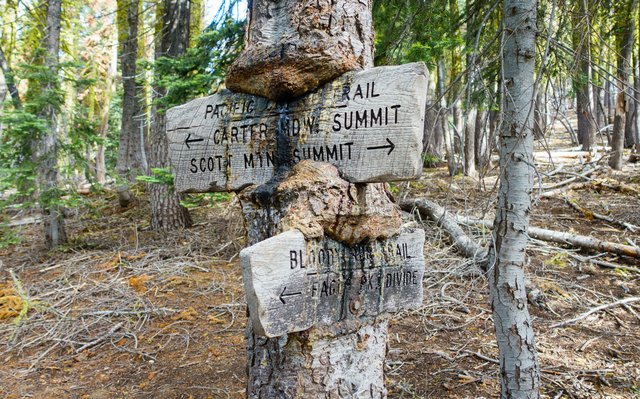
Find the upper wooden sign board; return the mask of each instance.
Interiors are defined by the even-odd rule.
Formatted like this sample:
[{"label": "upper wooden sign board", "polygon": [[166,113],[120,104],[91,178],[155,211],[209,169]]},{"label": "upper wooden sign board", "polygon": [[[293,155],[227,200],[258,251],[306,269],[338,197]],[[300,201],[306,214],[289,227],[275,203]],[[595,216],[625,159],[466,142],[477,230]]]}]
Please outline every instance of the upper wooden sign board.
[{"label": "upper wooden sign board", "polygon": [[241,265],[249,310],[256,333],[269,337],[277,337],[287,333],[305,330],[317,324],[331,325],[344,320],[376,317],[381,314],[419,307],[422,303],[423,293],[422,281],[425,265],[423,250],[425,235],[422,229],[405,229],[398,237],[350,247],[328,238],[320,240],[306,240],[299,230],[291,230],[256,244],[241,251]]},{"label": "upper wooden sign board", "polygon": [[338,167],[343,178],[351,182],[375,182],[417,179],[422,169],[421,153],[428,74],[424,63],[413,63],[400,66],[378,67],[359,72],[348,73],[305,96],[291,102],[277,103],[261,97],[227,91],[211,96],[195,100],[167,111],[167,130],[170,160],[174,170],[176,191],[183,192],[237,191],[251,184],[263,184],[272,178],[275,168],[281,165],[291,165],[306,159],[330,163]]}]

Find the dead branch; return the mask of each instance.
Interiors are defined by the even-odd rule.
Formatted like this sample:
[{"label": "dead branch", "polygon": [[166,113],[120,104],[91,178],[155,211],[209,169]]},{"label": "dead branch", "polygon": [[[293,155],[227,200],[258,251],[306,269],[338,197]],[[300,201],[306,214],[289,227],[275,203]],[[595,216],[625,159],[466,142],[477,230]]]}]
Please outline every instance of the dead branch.
[{"label": "dead branch", "polygon": [[636,232],[640,227],[626,222],[615,219],[611,217],[593,212],[587,209],[580,205],[577,201],[573,199],[568,196],[565,196],[564,199],[572,208],[581,213],[588,218],[593,218],[609,222],[610,223],[616,224],[632,232]]},{"label": "dead branch", "polygon": [[627,298],[611,303],[599,306],[591,309],[587,311],[572,319],[551,325],[550,328],[562,328],[568,326],[577,322],[584,319],[590,315],[597,312],[609,309],[615,307],[628,304],[634,302],[640,301],[640,297],[635,296]]},{"label": "dead branch", "polygon": [[[575,234],[544,229],[530,226],[528,230],[529,237],[545,241],[574,246],[583,249],[593,250],[627,256],[636,258],[640,258],[640,249],[637,247],[615,243],[600,240],[593,237],[579,235]],[[494,222],[487,220],[480,220],[469,218],[455,218],[458,222],[466,224],[482,226],[492,228]]]},{"label": "dead branch", "polygon": [[433,220],[441,228],[445,231],[455,246],[464,256],[478,261],[482,264],[481,260],[485,259],[486,252],[477,242],[466,234],[460,227],[453,216],[448,215],[445,209],[436,203],[427,199],[416,199],[401,202],[400,207],[407,212],[413,212],[416,208],[421,216]]},{"label": "dead branch", "polygon": [[551,198],[563,193],[567,191],[581,189],[589,186],[591,182],[578,182],[570,184],[558,188],[543,192],[538,195],[538,198]]},{"label": "dead branch", "polygon": [[105,334],[92,341],[85,344],[80,347],[76,350],[76,353],[80,353],[86,349],[93,347],[101,343],[106,340],[123,326],[124,324],[125,323],[121,322],[115,325]]},{"label": "dead branch", "polygon": [[640,268],[628,266],[621,265],[610,262],[580,256],[572,254],[570,254],[571,257],[581,262],[586,263],[590,263],[604,268],[625,270],[633,272],[640,273]]},{"label": "dead branch", "polygon": [[545,186],[541,189],[546,190],[550,190],[558,188],[574,182],[581,179],[584,180],[591,180],[589,176],[599,169],[599,166],[595,166],[597,167],[588,170],[580,174],[576,174],[572,177],[565,180],[548,186]]},{"label": "dead branch", "polygon": [[640,249],[627,245],[619,244],[611,242],[603,241],[593,237],[585,236],[564,232],[560,232],[533,227],[529,227],[529,235],[534,238],[555,243],[572,245],[581,248],[617,254],[631,257],[640,258]]}]

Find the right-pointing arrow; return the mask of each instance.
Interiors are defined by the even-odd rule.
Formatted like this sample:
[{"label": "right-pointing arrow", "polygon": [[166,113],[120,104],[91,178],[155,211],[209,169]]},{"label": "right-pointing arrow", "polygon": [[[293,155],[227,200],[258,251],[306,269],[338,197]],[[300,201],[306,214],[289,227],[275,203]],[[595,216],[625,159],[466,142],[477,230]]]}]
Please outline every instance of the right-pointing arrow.
[{"label": "right-pointing arrow", "polygon": [[388,138],[386,138],[386,140],[388,143],[388,145],[376,146],[371,147],[367,147],[367,150],[372,150],[385,149],[389,148],[387,155],[390,155],[391,153],[395,148],[395,144]]}]

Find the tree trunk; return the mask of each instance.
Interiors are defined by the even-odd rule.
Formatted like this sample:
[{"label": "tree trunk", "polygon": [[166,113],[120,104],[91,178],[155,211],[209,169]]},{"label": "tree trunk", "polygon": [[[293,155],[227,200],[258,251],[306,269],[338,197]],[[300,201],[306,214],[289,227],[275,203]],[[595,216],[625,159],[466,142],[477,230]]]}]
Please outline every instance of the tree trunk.
[{"label": "tree trunk", "polygon": [[60,101],[55,93],[59,85],[58,73],[61,21],[61,0],[50,0],[48,3],[45,36],[45,47],[46,51],[45,66],[51,75],[42,88],[42,97],[49,99],[40,115],[48,121],[48,128],[42,134],[37,150],[37,173],[39,197],[39,201],[43,216],[43,223],[46,245],[51,248],[66,242],[67,240],[62,209],[60,203],[60,194],[58,190],[58,127],[57,120],[60,104],[55,102]]},{"label": "tree trunk", "polygon": [[[246,27],[247,47],[227,76],[227,84],[234,89],[277,99],[284,104],[294,95],[308,91],[348,70],[372,67],[373,31],[371,24],[371,0],[291,1],[254,0],[250,4],[250,15]],[[308,330],[275,338],[267,338],[255,334],[250,322],[247,328],[248,383],[247,398],[385,398],[384,364],[387,338],[387,321],[380,317],[370,321],[339,322],[331,326],[315,326]],[[239,196],[243,209],[249,244],[253,244],[286,230],[296,228],[304,232],[310,225],[321,224],[320,232],[338,241],[351,244],[393,235],[402,226],[399,211],[390,199],[383,184],[351,184],[341,179],[336,169],[330,165],[303,161],[290,170],[284,155],[276,157],[277,174],[269,183],[246,190]],[[287,146],[288,136],[284,130],[276,129],[278,140]],[[267,52],[274,47],[283,51]],[[266,54],[263,61],[255,57]]]},{"label": "tree trunk", "polygon": [[542,104],[543,98],[543,93],[540,91],[538,91],[535,102],[534,121],[534,140],[540,140],[544,139],[545,128],[544,124],[543,115],[543,109],[544,105]]},{"label": "tree trunk", "polygon": [[639,39],[637,47],[638,51],[636,58],[634,60],[634,75],[633,79],[634,83],[634,89],[632,92],[631,99],[633,106],[633,112],[631,117],[629,133],[630,141],[629,145],[632,149],[632,153],[630,159],[631,162],[637,162],[640,158],[640,41]]},{"label": "tree trunk", "polygon": [[[379,321],[368,323],[342,321],[334,326],[317,326],[305,331],[276,338],[267,338],[254,334],[251,323],[247,326],[248,374],[247,398],[385,398],[387,393],[384,382],[384,361],[386,353],[387,323]],[[387,195],[383,184],[360,184],[356,186],[341,179],[332,165],[304,161],[294,167],[292,173],[284,180],[245,190],[240,196],[248,237],[248,244],[254,244],[288,229],[297,228],[309,235],[310,227],[320,225],[320,234],[328,235],[339,241],[350,243],[368,241],[392,235],[399,229],[401,222],[398,210]]]},{"label": "tree trunk", "polygon": [[118,34],[118,53],[122,74],[123,91],[121,132],[119,137],[118,156],[116,166],[118,177],[117,189],[120,206],[124,208],[128,207],[134,199],[133,195],[129,189],[130,183],[135,181],[136,176],[144,174],[144,145],[136,117],[143,112],[141,108],[142,100],[142,93],[136,82],[137,70],[136,64],[138,56],[138,36],[140,5],[139,0],[119,0],[117,4],[118,8],[117,14]]},{"label": "tree trunk", "polygon": [[573,40],[578,65],[576,69],[576,76],[574,76],[574,89],[576,93],[576,111],[578,122],[578,141],[582,146],[582,151],[590,151],[595,143],[595,130],[593,125],[593,121],[591,99],[591,71],[590,64],[591,60],[590,47],[590,28],[588,0],[578,0],[578,5],[579,11],[575,12]]},{"label": "tree trunk", "polygon": [[618,94],[616,100],[616,104],[612,143],[612,154],[609,160],[609,165],[614,169],[618,170],[622,169],[623,153],[625,135],[627,120],[629,116],[629,110],[628,105],[631,92],[629,85],[629,76],[631,72],[631,60],[635,30],[635,14],[633,11],[637,9],[638,0],[634,0],[629,4],[625,4],[617,11],[615,27],[616,35],[616,49],[618,52],[617,69],[618,81]]},{"label": "tree trunk", "polygon": [[[162,20],[156,33],[156,59],[163,57],[177,57],[184,53],[189,46],[190,6],[189,0],[163,0],[158,3],[157,15],[162,16]],[[151,229],[156,230],[172,230],[178,228],[189,227],[193,224],[188,210],[180,204],[181,196],[174,191],[172,187],[165,184],[150,183],[149,188],[149,193],[151,205]],[[155,104],[152,111],[153,121],[151,129],[151,151],[150,164],[151,168],[169,168],[168,149],[168,141],[166,135],[166,124],[165,109]],[[165,90],[157,86],[154,91],[157,99],[165,95]]]},{"label": "tree trunk", "polygon": [[467,111],[466,117],[464,124],[463,171],[465,176],[469,176],[476,177],[476,161],[475,157],[476,151],[475,147],[476,117],[478,112],[476,108],[473,108]]},{"label": "tree trunk", "polygon": [[489,145],[487,124],[488,124],[488,110],[478,110],[476,116],[474,138],[475,157],[476,165],[481,175],[485,175],[490,158],[490,150]]},{"label": "tree trunk", "polygon": [[14,80],[14,75],[12,70],[6,58],[3,50],[0,45],[0,68],[4,76],[5,83],[10,94],[12,99],[13,104],[16,109],[20,109],[22,106],[21,100],[19,94],[19,92]]},{"label": "tree trunk", "polygon": [[439,58],[437,64],[437,73],[438,79],[437,90],[441,103],[442,114],[440,119],[443,135],[443,139],[447,161],[448,172],[452,176],[457,173],[457,169],[453,147],[453,137],[449,128],[449,115],[444,94],[445,92],[445,69],[444,58]]},{"label": "tree trunk", "polygon": [[434,81],[430,79],[425,108],[425,121],[423,139],[423,158],[426,167],[432,167],[443,158],[442,148],[443,146],[443,139],[442,120],[444,111],[440,105],[438,92],[436,91]]},{"label": "tree trunk", "polygon": [[489,248],[488,276],[495,329],[499,349],[501,384],[501,398],[539,398],[540,372],[537,358],[532,321],[527,308],[524,273],[525,255],[531,198],[534,178],[533,139],[534,83],[536,16],[536,0],[506,0],[504,4],[503,24],[505,32],[502,57],[504,85],[503,106],[504,120],[500,135],[500,179],[497,206],[493,234],[493,245]]}]

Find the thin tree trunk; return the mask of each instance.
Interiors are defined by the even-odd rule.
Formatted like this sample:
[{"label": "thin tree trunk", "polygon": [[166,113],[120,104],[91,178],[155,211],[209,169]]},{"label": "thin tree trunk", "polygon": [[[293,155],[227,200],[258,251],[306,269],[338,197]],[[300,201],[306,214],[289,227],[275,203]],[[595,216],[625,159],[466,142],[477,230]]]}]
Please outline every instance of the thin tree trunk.
[{"label": "thin tree trunk", "polygon": [[531,198],[534,176],[533,142],[534,86],[536,15],[536,0],[506,0],[504,4],[503,24],[505,32],[502,57],[504,86],[503,105],[504,120],[500,135],[500,181],[492,245],[489,250],[488,275],[491,302],[500,358],[501,398],[539,398],[540,374],[535,343],[532,320],[528,312],[524,273],[525,255]]},{"label": "thin tree trunk", "polygon": [[52,75],[42,88],[42,96],[49,99],[43,110],[41,116],[47,119],[48,127],[43,133],[38,144],[38,171],[39,201],[43,216],[43,223],[46,245],[51,248],[66,242],[67,240],[62,209],[59,203],[58,180],[58,112],[59,104],[55,104],[56,98],[55,91],[59,88],[58,73],[61,21],[61,0],[50,0],[48,4],[45,37],[45,47],[46,51],[45,66]]},{"label": "thin tree trunk", "polygon": [[640,40],[637,40],[638,45],[636,46],[638,51],[637,55],[634,59],[634,75],[633,79],[634,83],[634,89],[631,95],[631,100],[633,104],[633,112],[631,117],[629,133],[630,141],[629,145],[632,149],[632,153],[630,159],[631,162],[637,162],[640,158]]},{"label": "thin tree trunk", "polygon": [[534,140],[540,140],[544,139],[544,132],[543,109],[543,103],[542,105],[543,98],[543,94],[540,90],[536,96],[534,116]]},{"label": "thin tree trunk", "polygon": [[484,110],[478,110],[477,112],[475,124],[474,142],[476,166],[480,172],[481,176],[485,174],[489,160],[488,131],[487,127],[488,111]]},{"label": "thin tree trunk", "polygon": [[473,108],[467,111],[466,119],[464,124],[463,171],[465,176],[469,176],[476,177],[476,160],[475,156],[476,152],[475,145],[476,120],[477,112],[477,108]]},{"label": "thin tree trunk", "polygon": [[578,141],[582,146],[582,151],[590,151],[595,143],[595,130],[593,124],[592,107],[591,102],[592,98],[591,93],[591,71],[590,64],[591,60],[590,47],[590,28],[588,0],[578,0],[578,10],[574,19],[574,33],[573,39],[575,52],[578,65],[576,69],[576,76],[574,76],[574,89],[576,92],[576,111],[578,122]]},{"label": "thin tree trunk", "polygon": [[20,109],[22,107],[22,103],[20,98],[18,89],[15,83],[14,74],[6,58],[3,50],[0,45],[0,68],[4,76],[5,83],[10,94],[11,95],[13,104],[16,109]]},{"label": "thin tree trunk", "polygon": [[[190,23],[189,0],[161,0],[156,13],[162,16],[162,21],[156,34],[156,59],[163,57],[177,57],[183,54],[188,47],[190,34],[189,29]],[[151,205],[151,228],[155,230],[170,230],[187,227],[193,224],[188,210],[180,204],[181,198],[169,185],[153,183],[148,185]],[[150,164],[151,168],[169,168],[168,149],[168,141],[166,135],[166,123],[165,110],[158,105],[154,105],[152,112],[153,116],[153,121],[151,129],[151,151]],[[165,89],[158,87],[154,90],[157,99],[165,95]]]},{"label": "thin tree trunk", "polygon": [[145,171],[143,156],[143,143],[136,118],[141,112],[141,93],[136,82],[137,70],[136,64],[138,56],[138,34],[141,8],[139,0],[119,0],[117,4],[118,8],[117,16],[118,30],[118,57],[121,65],[123,87],[121,132],[119,137],[118,156],[116,166],[118,177],[117,189],[120,206],[124,208],[128,207],[134,199],[129,187],[138,175],[142,175]]},{"label": "thin tree trunk", "polygon": [[426,167],[431,167],[435,166],[434,161],[439,162],[442,158],[443,134],[441,118],[443,117],[443,111],[438,101],[439,96],[435,87],[435,82],[430,79],[428,88],[427,99],[425,106],[425,121],[423,139],[423,158]]},{"label": "thin tree trunk", "polygon": [[453,138],[449,126],[449,115],[445,97],[444,98],[445,88],[445,71],[444,58],[439,58],[437,64],[437,73],[438,79],[437,90],[441,103],[442,115],[440,116],[440,120],[442,127],[443,139],[447,161],[448,171],[451,176],[455,175],[457,172],[453,147]]},{"label": "thin tree trunk", "polygon": [[614,169],[618,170],[622,169],[624,143],[627,120],[629,116],[628,111],[628,104],[630,95],[629,84],[629,76],[631,72],[631,60],[635,30],[635,14],[633,11],[637,9],[638,0],[633,0],[629,5],[625,4],[618,10],[615,25],[617,36],[616,40],[618,53],[617,69],[618,81],[618,94],[616,100],[616,107],[612,143],[612,153],[608,164]]}]

